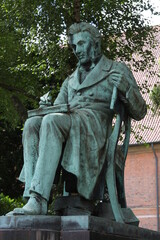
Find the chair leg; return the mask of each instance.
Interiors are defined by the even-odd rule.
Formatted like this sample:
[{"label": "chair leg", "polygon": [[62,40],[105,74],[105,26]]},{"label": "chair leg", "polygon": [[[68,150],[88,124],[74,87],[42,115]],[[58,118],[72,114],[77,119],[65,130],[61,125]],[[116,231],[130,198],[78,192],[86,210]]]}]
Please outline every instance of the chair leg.
[{"label": "chair leg", "polygon": [[106,177],[106,183],[108,188],[109,198],[110,196],[110,201],[112,208],[112,210],[114,214],[115,219],[117,222],[124,223],[124,217],[120,206],[118,200],[117,192],[116,183],[115,168],[113,163],[110,163],[107,170]]},{"label": "chair leg", "polygon": [[122,208],[127,208],[125,193],[124,180],[124,169],[120,171],[116,171],[116,178],[117,186],[118,200]]}]

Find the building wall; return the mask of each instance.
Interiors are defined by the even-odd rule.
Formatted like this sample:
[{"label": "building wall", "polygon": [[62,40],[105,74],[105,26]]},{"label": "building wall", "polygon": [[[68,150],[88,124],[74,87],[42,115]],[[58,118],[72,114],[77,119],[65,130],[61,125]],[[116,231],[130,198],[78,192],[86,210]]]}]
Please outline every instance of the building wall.
[{"label": "building wall", "polygon": [[[157,203],[156,198],[157,200],[156,181],[156,162],[151,145],[146,146],[144,145],[135,145],[129,147],[128,155],[127,157],[125,171],[125,186],[127,202],[128,207],[132,208],[133,211],[140,221],[140,227],[146,228],[154,230],[157,230]],[[154,148],[158,159],[158,173],[159,195],[159,214],[160,212],[160,143],[158,144],[154,144]],[[160,232],[160,225],[159,230]],[[160,218],[159,221],[160,223]]]}]

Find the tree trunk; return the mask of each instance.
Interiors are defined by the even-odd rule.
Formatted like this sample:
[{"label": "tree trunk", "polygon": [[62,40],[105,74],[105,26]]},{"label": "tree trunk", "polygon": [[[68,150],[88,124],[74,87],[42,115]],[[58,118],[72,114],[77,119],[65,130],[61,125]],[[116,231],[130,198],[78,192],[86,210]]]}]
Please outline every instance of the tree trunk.
[{"label": "tree trunk", "polygon": [[74,0],[74,19],[76,23],[79,23],[80,21],[80,0]]}]

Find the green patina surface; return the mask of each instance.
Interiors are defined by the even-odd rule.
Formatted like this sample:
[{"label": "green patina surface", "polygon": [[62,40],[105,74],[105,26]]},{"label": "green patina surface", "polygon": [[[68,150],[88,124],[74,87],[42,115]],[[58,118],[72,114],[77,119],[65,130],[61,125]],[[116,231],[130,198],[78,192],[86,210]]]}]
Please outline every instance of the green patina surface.
[{"label": "green patina surface", "polygon": [[[138,120],[142,119],[146,113],[146,105],[139,91],[135,80],[131,72],[124,63],[112,61],[102,54],[101,49],[101,37],[99,31],[94,27],[87,23],[79,23],[71,26],[68,32],[69,43],[78,59],[78,64],[76,70],[64,82],[54,103],[53,104],[49,92],[40,98],[40,109],[31,112],[34,114],[25,123],[23,135],[24,159],[24,166],[20,175],[20,180],[25,182],[25,186],[24,197],[30,197],[28,202],[21,211],[25,214],[46,214],[46,206],[59,162],[66,171],[76,176],[77,182],[77,192],[83,197],[90,200],[103,198],[106,167],[107,163],[113,159],[119,133],[119,127],[117,128],[118,133],[113,135],[111,141],[109,141],[112,131],[112,120],[114,115],[117,110],[121,119],[122,107],[128,117]],[[40,204],[42,198],[46,203]],[[62,148],[63,154],[61,160]],[[112,169],[110,179],[112,177]]]}]

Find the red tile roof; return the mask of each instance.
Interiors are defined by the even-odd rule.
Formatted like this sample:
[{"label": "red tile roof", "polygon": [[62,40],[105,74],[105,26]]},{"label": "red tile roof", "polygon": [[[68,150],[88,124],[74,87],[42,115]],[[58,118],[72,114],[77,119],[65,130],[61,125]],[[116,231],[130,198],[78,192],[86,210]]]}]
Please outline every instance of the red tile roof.
[{"label": "red tile roof", "polygon": [[[139,137],[138,141],[133,133],[131,133],[130,141],[130,144],[147,143],[156,142],[160,142],[160,116],[156,115],[154,115],[152,111],[149,109],[147,113],[147,114],[143,120],[137,122],[133,120],[132,121],[132,129]],[[141,86],[145,83],[146,79],[149,86],[149,89],[152,90],[154,85],[160,83],[160,25],[159,27],[158,25],[159,31],[156,35],[156,38],[158,42],[158,44],[157,48],[153,49],[153,53],[155,57],[156,61],[156,63],[152,69],[156,74],[154,76],[150,76],[150,75],[149,71],[141,72],[133,72],[133,73],[138,84]],[[150,99],[150,93],[144,93],[143,96],[146,101],[148,105],[152,106],[152,102]]]}]

